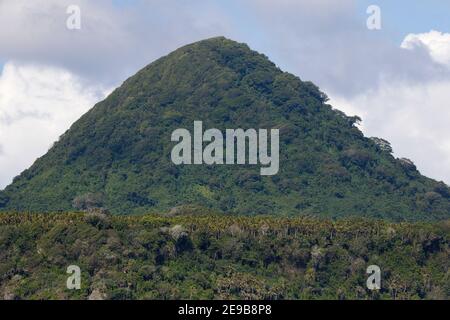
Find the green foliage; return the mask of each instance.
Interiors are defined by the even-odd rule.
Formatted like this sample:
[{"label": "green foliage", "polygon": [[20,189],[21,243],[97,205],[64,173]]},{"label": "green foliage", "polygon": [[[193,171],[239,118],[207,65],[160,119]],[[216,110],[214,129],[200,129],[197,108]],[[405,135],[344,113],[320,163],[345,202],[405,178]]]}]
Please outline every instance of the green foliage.
[{"label": "green foliage", "polygon": [[86,194],[81,195],[74,198],[72,202],[72,206],[77,210],[89,210],[95,208],[101,208],[103,205],[103,195],[99,194],[86,193]]},{"label": "green foliage", "polygon": [[[284,218],[269,216],[246,217],[240,216],[225,216],[207,214],[177,215],[166,217],[155,215],[133,216],[107,216],[89,213],[43,214],[0,214],[0,297],[11,299],[85,299],[89,298],[116,299],[448,299],[450,295],[449,269],[450,221],[435,223],[405,223],[395,224],[382,221],[362,219],[343,219],[336,221],[308,217]],[[366,288],[367,267],[373,264],[380,266],[382,272],[381,291],[371,291]],[[66,267],[77,264],[81,269],[82,290],[66,290]]]},{"label": "green foliage", "polygon": [[[357,117],[350,117],[326,104],[327,98],[314,84],[302,81],[294,75],[281,71],[263,55],[250,50],[247,46],[222,38],[213,38],[183,47],[149,65],[127,80],[106,99],[95,106],[72,126],[45,156],[39,159],[0,194],[0,210],[11,210],[36,212],[71,211],[74,200],[81,208],[92,205],[92,199],[82,198],[86,195],[102,195],[101,205],[118,214],[153,212],[169,212],[172,208],[187,205],[198,206],[229,214],[243,214],[316,215],[328,217],[358,216],[383,218],[395,221],[440,220],[450,218],[450,190],[447,186],[422,176],[410,162],[392,157],[387,141],[366,139],[354,124],[361,120]],[[175,166],[170,160],[170,152],[174,144],[170,140],[171,132],[178,128],[192,128],[194,120],[202,120],[205,128],[280,128],[280,170],[278,176],[259,176],[259,166]]]}]

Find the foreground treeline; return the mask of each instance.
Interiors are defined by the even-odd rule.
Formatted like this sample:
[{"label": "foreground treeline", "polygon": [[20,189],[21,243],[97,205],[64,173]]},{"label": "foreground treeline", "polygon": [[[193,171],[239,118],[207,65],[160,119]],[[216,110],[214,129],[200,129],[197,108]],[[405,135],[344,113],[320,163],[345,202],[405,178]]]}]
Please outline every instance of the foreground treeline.
[{"label": "foreground treeline", "polygon": [[[196,215],[167,217],[155,216],[110,216],[101,213],[67,214],[0,214],[0,298],[5,299],[318,299],[448,299],[450,295],[449,262],[450,221],[433,224],[393,224],[380,221],[358,220],[344,220],[334,221],[311,218],[229,217],[214,215]],[[365,271],[370,264],[381,267],[381,291],[370,291],[366,285],[368,275]],[[70,264],[81,268],[81,290],[67,290],[67,268]]]}]

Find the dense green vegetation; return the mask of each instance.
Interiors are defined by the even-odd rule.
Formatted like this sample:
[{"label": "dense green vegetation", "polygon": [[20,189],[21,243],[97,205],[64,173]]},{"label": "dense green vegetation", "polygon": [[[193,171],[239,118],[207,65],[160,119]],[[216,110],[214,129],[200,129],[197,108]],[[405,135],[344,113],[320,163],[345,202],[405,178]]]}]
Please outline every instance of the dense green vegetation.
[{"label": "dense green vegetation", "polygon": [[[61,214],[0,214],[0,298],[15,299],[81,299],[92,298],[125,299],[303,299],[448,299],[450,295],[449,251],[450,221],[438,223],[389,223],[381,221],[361,219],[341,219],[337,221],[307,217],[283,218],[268,216],[247,217],[198,214],[171,216],[146,215],[142,216],[110,216],[97,212],[84,214],[73,213]],[[382,272],[381,291],[369,291],[366,287],[366,268],[373,264],[378,265]],[[81,290],[67,290],[66,285],[66,267],[77,264],[81,269]]]},{"label": "dense green vegetation", "polygon": [[[44,157],[39,159],[0,194],[0,210],[10,210],[39,212],[70,211],[80,198],[92,197],[97,204],[119,214],[154,212],[169,212],[172,208],[185,205],[200,205],[218,212],[246,214],[313,215],[328,217],[356,216],[382,218],[394,221],[438,220],[450,218],[450,189],[446,185],[422,176],[410,161],[393,157],[388,143],[383,140],[366,138],[355,125],[358,117],[348,117],[326,103],[327,97],[314,85],[279,69],[263,55],[250,50],[246,45],[222,38],[214,38],[183,47],[149,65],[129,79],[106,99],[99,103],[73,125]],[[280,172],[274,176],[259,176],[259,166],[175,166],[170,160],[170,151],[175,144],[170,141],[171,132],[179,127],[192,130],[193,120],[202,120],[205,128],[280,128]]]}]

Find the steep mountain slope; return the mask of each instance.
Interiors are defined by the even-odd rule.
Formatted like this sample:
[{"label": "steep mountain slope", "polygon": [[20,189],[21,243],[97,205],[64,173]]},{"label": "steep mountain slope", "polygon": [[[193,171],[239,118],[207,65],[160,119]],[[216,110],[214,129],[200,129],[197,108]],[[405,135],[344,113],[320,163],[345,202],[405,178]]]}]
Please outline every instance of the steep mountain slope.
[{"label": "steep mountain slope", "polygon": [[[387,145],[365,137],[355,126],[356,118],[347,116],[326,104],[326,96],[312,83],[302,81],[294,75],[281,71],[263,55],[253,52],[245,45],[220,37],[202,41],[183,47],[145,67],[82,117],[67,131],[45,156],[39,159],[0,194],[0,209],[5,210],[32,211],[66,211],[71,209],[75,198],[91,193],[91,200],[118,213],[162,212],[178,206],[190,204],[228,213],[255,214],[312,214],[333,217],[354,215],[402,220],[426,220],[450,218],[450,190],[446,185],[422,176],[410,161],[394,159]],[[194,120],[202,120],[204,129],[249,128],[280,128],[280,172],[273,176],[260,176],[260,165],[174,165],[169,157],[176,142],[171,142],[171,133],[179,127],[192,131]]]}]

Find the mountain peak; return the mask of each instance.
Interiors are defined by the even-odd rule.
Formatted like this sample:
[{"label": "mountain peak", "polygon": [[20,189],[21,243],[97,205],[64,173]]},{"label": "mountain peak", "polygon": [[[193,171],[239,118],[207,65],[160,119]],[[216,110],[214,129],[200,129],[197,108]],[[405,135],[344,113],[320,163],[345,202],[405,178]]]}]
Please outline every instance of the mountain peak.
[{"label": "mountain peak", "polygon": [[[247,214],[316,215],[332,217],[351,216],[379,217],[394,220],[429,220],[450,218],[450,193],[447,187],[423,176],[412,166],[405,166],[373,141],[365,137],[354,125],[355,119],[331,108],[326,102],[326,96],[313,83],[301,81],[298,77],[278,69],[267,57],[252,50],[246,45],[221,37],[215,37],[187,45],[153,62],[126,81],[109,96],[76,121],[52,148],[19,176],[0,195],[0,210],[41,211],[68,211],[81,208],[77,204],[89,202],[105,207],[115,213],[167,212],[180,206],[199,207],[226,213]],[[170,138],[176,129],[192,130],[195,121],[201,122],[205,129],[268,129],[279,129],[279,172],[271,177],[259,175],[260,166],[247,163],[243,165],[214,164],[210,165],[176,165],[171,160],[171,152],[176,144]]]},{"label": "mountain peak", "polygon": [[244,75],[258,68],[263,69],[273,69],[274,72],[280,72],[272,62],[264,55],[250,49],[247,44],[234,41],[226,38],[222,36],[218,36],[189,44],[184,46],[157,60],[146,67],[136,74],[135,77],[148,71],[153,72],[159,67],[165,68],[165,72],[196,73],[199,78],[206,72],[211,72],[216,71],[212,66],[217,66],[229,68],[238,73]]},{"label": "mountain peak", "polygon": [[181,47],[173,52],[174,53],[178,51],[191,52],[206,50],[219,50],[227,48],[228,49],[241,50],[252,51],[247,44],[238,42],[227,38],[223,36],[217,36],[198,41]]}]

